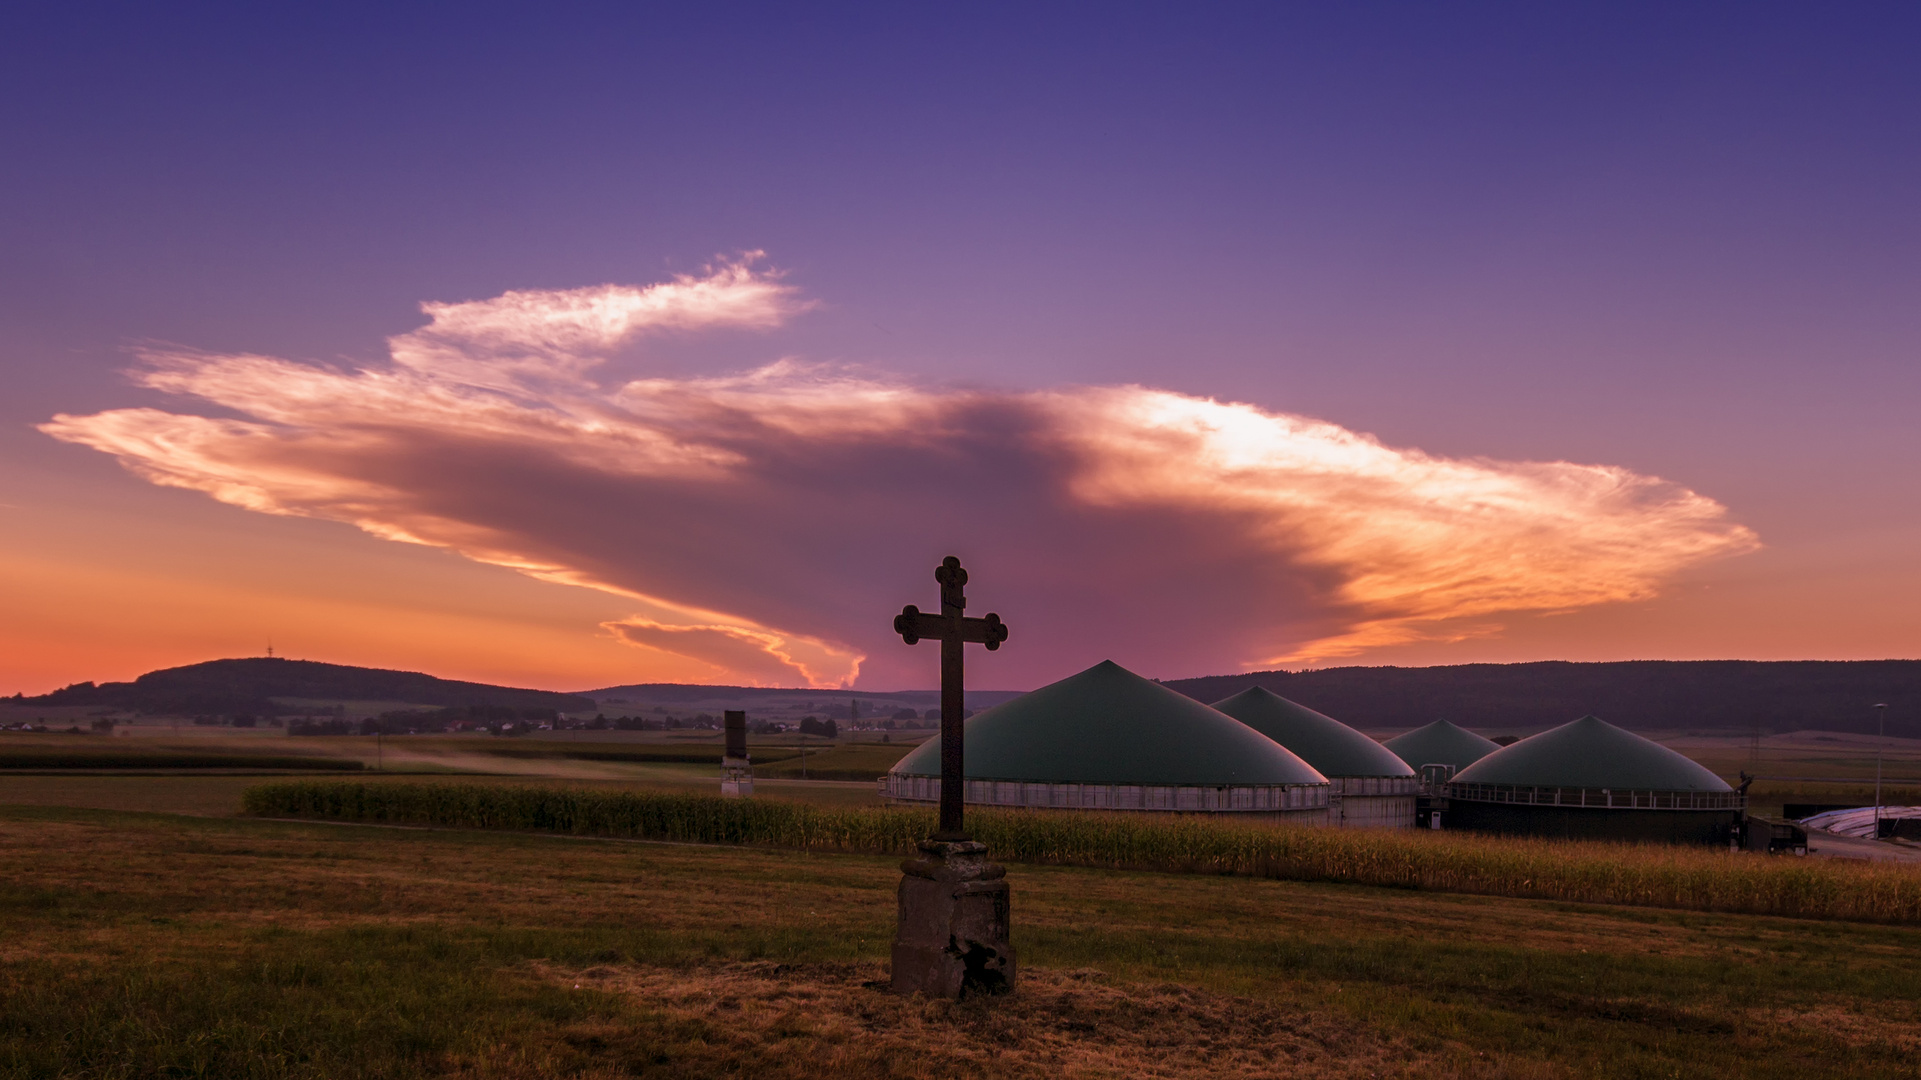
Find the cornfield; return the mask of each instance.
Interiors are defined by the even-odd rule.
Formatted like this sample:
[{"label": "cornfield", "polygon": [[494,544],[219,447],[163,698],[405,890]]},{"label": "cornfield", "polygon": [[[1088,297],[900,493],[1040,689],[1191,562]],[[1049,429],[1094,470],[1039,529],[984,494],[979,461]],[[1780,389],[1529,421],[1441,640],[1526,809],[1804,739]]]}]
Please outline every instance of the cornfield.
[{"label": "cornfield", "polygon": [[[1402,831],[1363,831],[1158,815],[1056,811],[970,810],[970,830],[1000,861],[1321,881],[1564,901],[1891,923],[1921,923],[1921,869],[1899,865],[1743,855],[1704,849]],[[623,838],[882,854],[909,854],[936,826],[932,810],[883,808],[834,809],[758,799],[734,800],[712,796],[557,787],[504,787],[463,784],[387,784],[344,781],[284,781],[253,786],[244,793],[244,810],[252,815],[551,832]]]}]

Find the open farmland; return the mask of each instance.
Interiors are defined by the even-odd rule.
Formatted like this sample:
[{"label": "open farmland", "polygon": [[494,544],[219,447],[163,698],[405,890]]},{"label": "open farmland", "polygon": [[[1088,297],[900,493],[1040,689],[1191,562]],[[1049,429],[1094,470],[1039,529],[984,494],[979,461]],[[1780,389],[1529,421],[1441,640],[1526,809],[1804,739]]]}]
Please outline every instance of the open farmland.
[{"label": "open farmland", "polygon": [[[107,737],[0,732],[0,799],[9,790],[31,794],[13,801],[126,809],[147,808],[147,788],[29,783],[23,772],[60,772],[44,767],[55,756],[114,754],[127,771],[212,773],[161,766],[165,755],[235,755],[228,771],[265,772],[264,765],[289,766],[288,756],[303,758],[309,772],[359,765],[367,775],[494,777],[576,781],[690,791],[713,790],[716,768],[703,759],[719,754],[719,733],[571,731],[514,738],[462,735],[367,737],[290,737],[278,729],[242,730],[143,723]],[[1876,739],[1814,731],[1766,736],[1758,741],[1718,733],[1658,732],[1658,741],[1685,752],[1733,783],[1743,769],[1763,776],[1750,789],[1750,805],[1759,813],[1777,813],[1787,803],[1868,804],[1872,797]],[[859,782],[875,778],[916,745],[922,733],[898,733],[884,744],[874,732],[825,744],[790,734],[752,737],[760,790],[794,798],[824,798],[841,805],[879,802]],[[1921,803],[1921,740],[1884,739],[1887,803]],[[220,806],[236,805],[241,784],[223,790]],[[842,782],[832,786],[792,783],[804,779]]]},{"label": "open farmland", "polygon": [[[1921,1038],[1910,1004],[1921,991],[1921,929],[1201,875],[1015,865],[1016,940],[1028,972],[1014,1000],[953,1005],[901,1000],[877,991],[891,930],[894,859],[875,856],[11,807],[0,810],[0,893],[10,930],[0,961],[0,1075],[9,1076],[835,1076],[1386,1076],[1637,1077],[1731,1072],[1753,1077],[1908,1076]],[[973,1035],[966,1053],[927,1062],[921,1052]]]},{"label": "open farmland", "polygon": [[[708,781],[715,775],[722,754],[718,732],[671,732],[563,731],[508,738],[466,733],[398,736],[290,736],[280,729],[240,729],[157,723],[119,726],[112,735],[0,731],[0,776],[24,772],[191,771],[217,770],[416,773],[541,776],[555,778],[649,782]],[[769,779],[874,780],[927,735],[919,732],[898,741],[845,737],[833,743],[786,733],[755,736],[749,743],[758,774]]]},{"label": "open farmland", "polygon": [[[244,791],[259,784],[267,774],[186,774],[164,775],[118,772],[72,775],[0,773],[0,805],[41,806],[220,816],[231,816],[239,812]],[[639,791],[710,794],[714,788],[710,768],[692,766],[633,766],[640,778],[605,779],[564,777],[568,786],[624,792]],[[862,782],[813,782],[769,780],[756,782],[756,790],[764,798],[827,807],[872,807],[881,805],[873,784]],[[417,784],[456,779],[461,783],[492,786],[549,786],[556,778],[539,774],[479,775],[423,772],[413,773],[364,774],[378,784]]]}]

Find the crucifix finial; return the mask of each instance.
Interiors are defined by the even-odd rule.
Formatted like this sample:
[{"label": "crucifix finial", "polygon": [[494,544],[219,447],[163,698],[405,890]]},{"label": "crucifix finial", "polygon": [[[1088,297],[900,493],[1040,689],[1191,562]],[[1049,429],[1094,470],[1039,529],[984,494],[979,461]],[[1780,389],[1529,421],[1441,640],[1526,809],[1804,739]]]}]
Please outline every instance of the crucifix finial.
[{"label": "crucifix finial", "polygon": [[[941,597],[944,614],[955,614],[965,610],[965,599],[962,591],[968,579],[967,573],[956,556],[947,556],[934,573],[935,579],[941,586]],[[946,611],[952,607],[952,612]]]}]

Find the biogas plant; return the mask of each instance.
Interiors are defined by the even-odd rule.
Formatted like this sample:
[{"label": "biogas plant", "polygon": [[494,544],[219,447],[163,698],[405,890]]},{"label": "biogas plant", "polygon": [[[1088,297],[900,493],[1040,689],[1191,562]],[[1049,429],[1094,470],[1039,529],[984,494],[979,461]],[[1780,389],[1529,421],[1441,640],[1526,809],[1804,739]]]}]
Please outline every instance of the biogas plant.
[{"label": "biogas plant", "polygon": [[[1746,798],[1698,762],[1590,715],[1504,746],[1443,720],[1381,743],[1346,724],[1256,686],[1208,706],[1107,661],[965,720],[965,801],[982,806],[1207,814],[1347,828],[1432,828],[1547,837],[1725,845],[1736,835]],[[938,802],[941,784],[938,740],[930,740],[902,759],[879,783],[884,798],[906,804]]]},{"label": "biogas plant", "polygon": [[[1187,812],[1259,817],[1313,824],[1331,823],[1335,792],[1328,778],[1291,749],[1221,712],[1107,661],[965,720],[966,802],[989,806]],[[939,740],[929,740],[903,758],[880,782],[883,796],[901,802],[937,802],[941,791]]]}]

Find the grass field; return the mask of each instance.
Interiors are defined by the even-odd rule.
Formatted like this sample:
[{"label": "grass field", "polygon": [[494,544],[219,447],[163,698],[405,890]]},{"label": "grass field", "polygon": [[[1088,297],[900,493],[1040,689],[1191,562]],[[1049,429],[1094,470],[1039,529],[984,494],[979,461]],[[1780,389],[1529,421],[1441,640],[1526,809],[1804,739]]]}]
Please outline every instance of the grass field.
[{"label": "grass field", "polygon": [[[874,855],[263,821],[234,817],[251,776],[0,776],[0,1077],[837,1077],[1671,1077],[1914,1077],[1921,1048],[1921,928],[1212,874],[1012,864],[1022,986],[1011,999],[953,1004],[898,999],[881,991],[898,860]],[[462,784],[521,788],[555,782],[607,791],[712,792],[713,768],[689,764],[547,760],[506,764],[530,774],[458,777]],[[831,809],[873,806],[872,784],[799,784],[761,774],[760,797]],[[449,744],[449,756],[407,764],[417,775],[365,776],[373,784],[420,785],[489,757]],[[1813,795],[1866,789],[1852,782],[1797,786]],[[1831,764],[1858,777],[1862,757],[1852,748]],[[214,743],[185,736],[151,743],[195,750]],[[256,753],[271,735],[233,739]]]},{"label": "grass field", "polygon": [[1033,866],[1011,867],[1023,984],[1013,999],[951,1004],[899,1000],[877,990],[891,929],[895,860],[881,857],[16,807],[0,808],[0,1001],[0,1077],[582,1077],[1247,1076],[1426,1077],[1910,1077],[1921,1042],[1921,930],[1596,906],[1296,882]]},{"label": "grass field", "polygon": [[806,776],[814,779],[861,780],[876,780],[916,746],[912,743],[884,743],[863,741],[843,743],[824,750],[810,750],[804,757],[789,757],[765,765],[758,756],[755,761],[755,777],[791,779]]},{"label": "grass field", "polygon": [[40,771],[161,770],[167,771],[237,769],[294,771],[358,771],[365,768],[361,761],[308,755],[216,753],[146,752],[125,753],[79,750],[62,752],[36,751],[21,753],[0,753],[0,770]]},{"label": "grass field", "polygon": [[[293,737],[276,730],[186,727],[184,734],[167,725],[144,725],[138,734],[94,735],[0,732],[0,774],[23,771],[184,770],[232,768],[399,773],[509,775],[669,784],[698,777],[709,781],[717,774],[721,751],[718,733],[660,732],[639,733],[572,731],[522,738],[457,735],[369,737]],[[804,742],[795,735],[774,735],[749,741],[758,779],[766,781],[801,779],[873,782],[916,743],[843,740],[838,743]]]},{"label": "grass field", "polygon": [[[242,792],[267,778],[259,774],[126,775],[118,774],[68,775],[28,775],[0,772],[0,804],[229,816],[240,812]],[[655,791],[710,794],[716,787],[712,769],[703,766],[649,765],[631,767],[632,775],[617,779],[564,778],[568,785],[614,791]],[[827,807],[877,806],[881,803],[871,782],[833,783],[759,780],[755,788],[760,798]],[[361,774],[371,783],[417,784],[455,779],[464,784],[527,786],[551,785],[555,778],[539,773],[524,775],[451,775],[445,772],[382,774]]]}]

